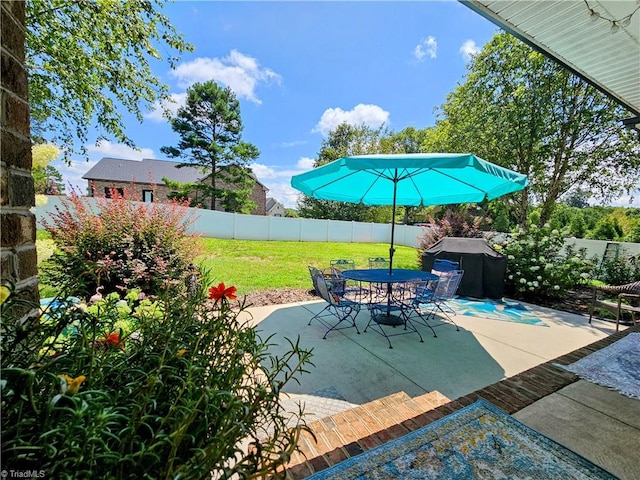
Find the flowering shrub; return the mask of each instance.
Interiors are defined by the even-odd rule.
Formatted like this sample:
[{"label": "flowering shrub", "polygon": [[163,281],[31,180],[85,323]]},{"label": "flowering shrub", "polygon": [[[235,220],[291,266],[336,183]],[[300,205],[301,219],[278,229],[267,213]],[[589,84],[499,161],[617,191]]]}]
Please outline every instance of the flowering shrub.
[{"label": "flowering shrub", "polygon": [[191,261],[198,254],[197,239],[186,232],[195,219],[186,214],[186,203],[176,202],[144,204],[130,201],[127,194],[121,195],[114,189],[110,198],[96,197],[98,209],[94,211],[87,198],[80,196],[75,190],[64,202],[65,208],[57,210],[44,225],[58,248],[42,270],[46,283],[55,285],[76,284],[80,279],[84,284],[83,292],[91,294],[101,285],[108,292],[139,287],[151,295],[159,292],[166,283],[183,279]]},{"label": "flowering shrub", "polygon": [[279,397],[280,390],[306,366],[311,354],[292,342],[289,351],[280,358],[268,354],[267,345],[245,319],[244,305],[235,301],[235,287],[215,286],[211,294],[215,302],[208,300],[206,286],[200,285],[197,292],[188,292],[185,284],[165,289],[158,298],[150,299],[137,290],[108,294],[89,305],[82,302],[70,307],[51,308],[44,312],[37,327],[22,331],[14,322],[5,322],[13,312],[11,289],[3,286],[0,291],[3,325],[1,381],[2,469],[41,471],[49,478],[271,478],[281,475],[304,426],[299,415],[284,414]]},{"label": "flowering shrub", "polygon": [[485,223],[491,222],[490,220],[480,216],[474,215],[472,209],[466,209],[461,212],[447,211],[441,220],[437,220],[433,216],[429,215],[429,226],[422,228],[423,233],[418,239],[418,263],[421,264],[422,260],[422,254],[428,249],[444,237],[456,237],[477,238],[482,237],[483,233],[481,226]]},{"label": "flowering shrub", "polygon": [[567,289],[574,288],[577,284],[586,283],[589,279],[593,264],[586,260],[586,254],[585,250],[577,251],[572,247],[564,248],[564,238],[566,233],[550,228],[548,224],[542,227],[531,225],[528,230],[521,230],[513,234],[503,243],[496,243],[491,246],[497,250],[507,256],[507,266],[506,289],[507,293],[515,297],[529,300],[541,297],[560,298],[566,293]]}]

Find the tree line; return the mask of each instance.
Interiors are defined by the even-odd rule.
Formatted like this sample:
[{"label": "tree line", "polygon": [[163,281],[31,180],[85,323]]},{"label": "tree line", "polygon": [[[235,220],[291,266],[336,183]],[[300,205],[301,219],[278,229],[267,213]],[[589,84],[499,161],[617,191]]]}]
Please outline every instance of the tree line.
[{"label": "tree line", "polygon": [[[434,126],[421,129],[411,127],[395,132],[384,127],[375,129],[366,126],[340,125],[323,141],[315,164],[315,168],[343,156],[378,153],[451,152],[461,153],[470,152],[484,159],[527,175],[530,182],[525,190],[475,207],[500,230],[507,230],[516,226],[525,227],[532,222],[540,226],[550,222],[560,223],[559,206],[581,199],[584,206],[594,203],[605,203],[624,195],[632,195],[640,186],[640,144],[637,133],[624,127],[620,120],[631,115],[595,88],[507,33],[499,33],[469,62],[464,80],[448,94],[445,101],[437,110],[437,120]],[[390,208],[357,206],[303,197],[299,201],[299,215],[305,217],[376,221],[390,218]],[[624,238],[634,234],[615,227],[614,220],[604,220],[597,226],[590,219],[574,212],[572,217],[574,235]],[[443,209],[407,208],[394,220],[408,223],[423,222]],[[568,215],[566,209],[560,209],[564,217]]]}]

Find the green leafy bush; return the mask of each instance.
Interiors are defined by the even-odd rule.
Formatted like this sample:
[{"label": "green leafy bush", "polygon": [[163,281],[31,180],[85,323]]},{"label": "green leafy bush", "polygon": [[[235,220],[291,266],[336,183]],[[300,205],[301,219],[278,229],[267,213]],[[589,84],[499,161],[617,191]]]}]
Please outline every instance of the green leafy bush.
[{"label": "green leafy bush", "polygon": [[202,284],[188,292],[184,283],[167,286],[160,297],[148,297],[138,290],[109,294],[91,304],[59,301],[43,312],[38,324],[26,329],[16,323],[14,296],[7,297],[8,287],[2,286],[1,400],[3,469],[42,471],[49,478],[178,479],[213,478],[264,478],[280,476],[304,427],[299,415],[285,414],[279,398],[280,389],[304,370],[311,354],[292,342],[288,353],[279,358],[268,354],[269,339],[263,341],[249,323],[244,304],[235,301],[235,287],[213,286],[208,293]]},{"label": "green leafy bush", "polygon": [[507,264],[506,291],[509,295],[527,300],[532,300],[543,297],[550,298],[559,298],[565,295],[566,291],[589,280],[593,264],[586,259],[586,250],[577,251],[573,246],[564,248],[564,239],[567,232],[561,232],[546,225],[542,227],[531,225],[528,230],[521,230],[511,235],[503,242],[491,245],[497,250],[507,256]]},{"label": "green leafy bush", "polygon": [[594,276],[606,284],[611,285],[620,285],[640,281],[640,255],[633,256],[621,253],[617,258],[603,261],[601,265],[594,271]]},{"label": "green leafy bush", "polygon": [[198,255],[197,238],[186,233],[195,219],[187,213],[186,204],[174,201],[163,203],[137,203],[130,200],[126,192],[123,196],[113,189],[110,198],[96,197],[97,209],[92,208],[90,200],[73,192],[64,202],[64,208],[58,209],[44,225],[58,249],[42,267],[44,282],[54,285],[64,285],[72,283],[86,294],[93,294],[99,286],[108,292],[118,289],[140,288],[149,294],[160,292],[166,284],[184,278],[191,260]]}]

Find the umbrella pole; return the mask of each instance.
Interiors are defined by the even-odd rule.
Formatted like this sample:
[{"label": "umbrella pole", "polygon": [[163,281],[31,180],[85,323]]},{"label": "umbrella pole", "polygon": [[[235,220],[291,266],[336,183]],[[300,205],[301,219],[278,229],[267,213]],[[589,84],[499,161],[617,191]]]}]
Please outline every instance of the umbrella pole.
[{"label": "umbrella pole", "polygon": [[[393,193],[392,213],[391,224],[391,235],[389,253],[389,275],[391,278],[393,266],[393,258],[395,250],[394,245],[395,223],[396,200],[397,188],[397,170],[396,168],[393,184],[394,184]],[[392,286],[392,282],[387,283],[387,317],[390,317],[391,306]]]},{"label": "umbrella pole", "polygon": [[393,258],[395,250],[394,245],[395,223],[396,202],[397,184],[397,168],[395,172],[393,195],[392,209],[391,228],[391,238],[389,252],[389,257],[390,261],[389,266],[389,275],[393,274],[392,273],[393,265]]}]

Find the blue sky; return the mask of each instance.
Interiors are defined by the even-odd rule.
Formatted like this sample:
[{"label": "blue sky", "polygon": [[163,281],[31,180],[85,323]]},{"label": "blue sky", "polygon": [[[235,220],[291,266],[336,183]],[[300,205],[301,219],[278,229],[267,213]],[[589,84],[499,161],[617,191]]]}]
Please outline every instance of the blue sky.
[{"label": "blue sky", "polygon": [[[166,5],[165,13],[175,26],[195,47],[195,51],[183,56],[176,70],[171,71],[166,63],[154,64],[154,71],[169,87],[177,106],[184,98],[186,89],[195,82],[213,80],[234,90],[240,102],[244,130],[242,139],[257,146],[261,153],[253,166],[254,173],[270,190],[267,195],[294,209],[298,192],[290,187],[290,176],[310,169],[324,137],[342,121],[376,127],[384,124],[396,132],[407,127],[424,128],[435,124],[434,109],[443,103],[448,92],[464,80],[466,62],[498,31],[496,26],[456,1],[446,1],[374,2],[244,2],[180,1]],[[76,161],[69,167],[58,162],[53,164],[62,172],[66,182],[86,189],[86,182],[80,178],[99,159],[106,156],[131,159],[152,158],[165,159],[159,148],[177,145],[178,138],[158,109],[147,113],[142,124],[128,114],[124,114],[128,133],[141,151],[111,142],[88,146],[90,161]]]}]

